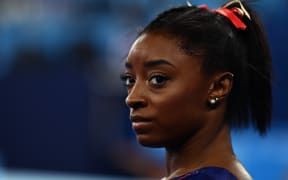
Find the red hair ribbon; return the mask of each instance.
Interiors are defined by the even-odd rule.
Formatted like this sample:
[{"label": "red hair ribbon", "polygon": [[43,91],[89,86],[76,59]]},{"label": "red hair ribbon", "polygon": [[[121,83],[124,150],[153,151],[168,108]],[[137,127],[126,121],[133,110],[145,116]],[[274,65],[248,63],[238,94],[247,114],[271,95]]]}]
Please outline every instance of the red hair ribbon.
[{"label": "red hair ribbon", "polygon": [[208,5],[204,4],[200,5],[199,4],[198,8],[208,10],[209,9]]},{"label": "red hair ribbon", "polygon": [[214,10],[213,11],[215,12],[223,16],[224,16],[230,20],[237,29],[245,30],[247,27],[239,17],[233,12],[236,12],[232,9],[222,8]]},{"label": "red hair ribbon", "polygon": [[[244,23],[235,13],[239,14],[240,16],[244,16],[238,8],[227,9],[229,8],[220,8],[218,9],[212,10],[212,11],[221,15],[225,17],[238,29],[245,30],[247,27]],[[209,9],[207,5],[204,4],[197,7],[199,8],[207,10]]]}]

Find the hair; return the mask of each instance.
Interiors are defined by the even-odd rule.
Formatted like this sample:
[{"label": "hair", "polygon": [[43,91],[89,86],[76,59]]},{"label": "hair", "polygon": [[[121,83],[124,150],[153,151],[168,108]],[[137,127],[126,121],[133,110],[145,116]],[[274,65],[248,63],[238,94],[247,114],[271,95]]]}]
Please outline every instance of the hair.
[{"label": "hair", "polygon": [[[180,49],[184,51],[187,55],[197,55],[202,57],[202,69],[205,74],[211,74],[223,71],[228,71],[234,74],[233,85],[229,96],[227,100],[227,107],[225,117],[231,127],[237,129],[247,127],[251,124],[258,131],[260,135],[264,135],[270,126],[271,121],[272,103],[271,76],[272,72],[270,51],[268,46],[263,27],[257,17],[255,12],[250,9],[247,4],[243,3],[244,7],[250,14],[251,20],[244,16],[243,17],[237,16],[244,22],[247,27],[245,30],[235,28],[229,19],[208,9],[200,8],[193,6],[185,6],[175,7],[161,13],[145,27],[139,34],[139,36],[146,33],[156,33],[176,39],[179,44]],[[238,3],[233,3],[226,8],[240,7]]]}]

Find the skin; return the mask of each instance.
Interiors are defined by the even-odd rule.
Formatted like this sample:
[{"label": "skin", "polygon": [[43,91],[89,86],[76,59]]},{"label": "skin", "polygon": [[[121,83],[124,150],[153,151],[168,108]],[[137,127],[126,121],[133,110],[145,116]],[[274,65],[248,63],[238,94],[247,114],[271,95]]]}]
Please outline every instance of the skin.
[{"label": "skin", "polygon": [[[201,58],[196,56],[187,55],[179,48],[175,39],[158,34],[149,33],[141,35],[134,43],[129,52],[125,67],[124,80],[128,90],[128,95],[126,99],[126,103],[130,109],[130,118],[139,143],[145,146],[156,147],[165,147],[166,151],[166,157],[167,175],[168,179],[179,176],[203,167],[214,166],[226,168],[241,180],[247,180],[251,179],[249,175],[235,156],[231,145],[230,134],[230,127],[225,123],[224,117],[226,106],[226,100],[233,84],[233,78],[230,72],[219,72],[208,76],[202,71],[201,64]],[[219,104],[214,109],[207,105],[208,100],[215,97],[219,98]]]}]

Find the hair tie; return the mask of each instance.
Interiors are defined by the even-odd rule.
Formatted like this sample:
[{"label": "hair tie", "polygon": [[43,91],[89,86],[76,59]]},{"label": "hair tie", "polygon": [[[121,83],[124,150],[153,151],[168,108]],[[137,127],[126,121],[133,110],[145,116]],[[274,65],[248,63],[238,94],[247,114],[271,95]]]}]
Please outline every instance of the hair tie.
[{"label": "hair tie", "polygon": [[236,12],[232,9],[222,8],[218,9],[213,10],[213,12],[215,12],[223,16],[224,16],[230,20],[234,26],[238,29],[245,30],[247,27],[245,23],[233,12]]},{"label": "hair tie", "polygon": [[[236,15],[238,15],[241,17],[245,16],[246,17],[250,20],[251,20],[250,14],[247,11],[243,5],[240,0],[234,0],[227,3],[222,7],[217,9],[212,10],[212,11],[225,17],[233,24],[235,28],[239,29],[244,30],[247,28],[246,24]],[[205,4],[201,4],[203,5],[199,5],[198,8],[202,9],[209,10],[208,6]],[[239,8],[237,7],[229,8],[227,7],[235,3],[238,3],[240,7]],[[192,6],[192,4],[188,1],[187,0],[187,5],[190,6]]]}]

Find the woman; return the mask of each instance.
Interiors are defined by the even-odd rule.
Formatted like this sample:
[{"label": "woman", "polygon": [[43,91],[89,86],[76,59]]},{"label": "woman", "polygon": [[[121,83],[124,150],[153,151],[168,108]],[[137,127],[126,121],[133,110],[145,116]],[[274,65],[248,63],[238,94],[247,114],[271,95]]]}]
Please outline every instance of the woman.
[{"label": "woman", "polygon": [[165,147],[166,153],[167,175],[164,179],[187,180],[209,179],[218,180],[248,180],[252,179],[249,174],[237,159],[232,149],[230,134],[230,129],[246,127],[251,123],[261,135],[265,134],[269,126],[271,117],[271,58],[262,27],[253,12],[243,3],[238,0],[234,0],[215,10],[211,10],[206,6],[194,6],[190,5],[170,9],[162,13],[142,30],[130,50],[125,65],[126,69],[122,78],[128,90],[126,102],[130,109],[130,118],[139,143],[145,146],[156,147]]}]

